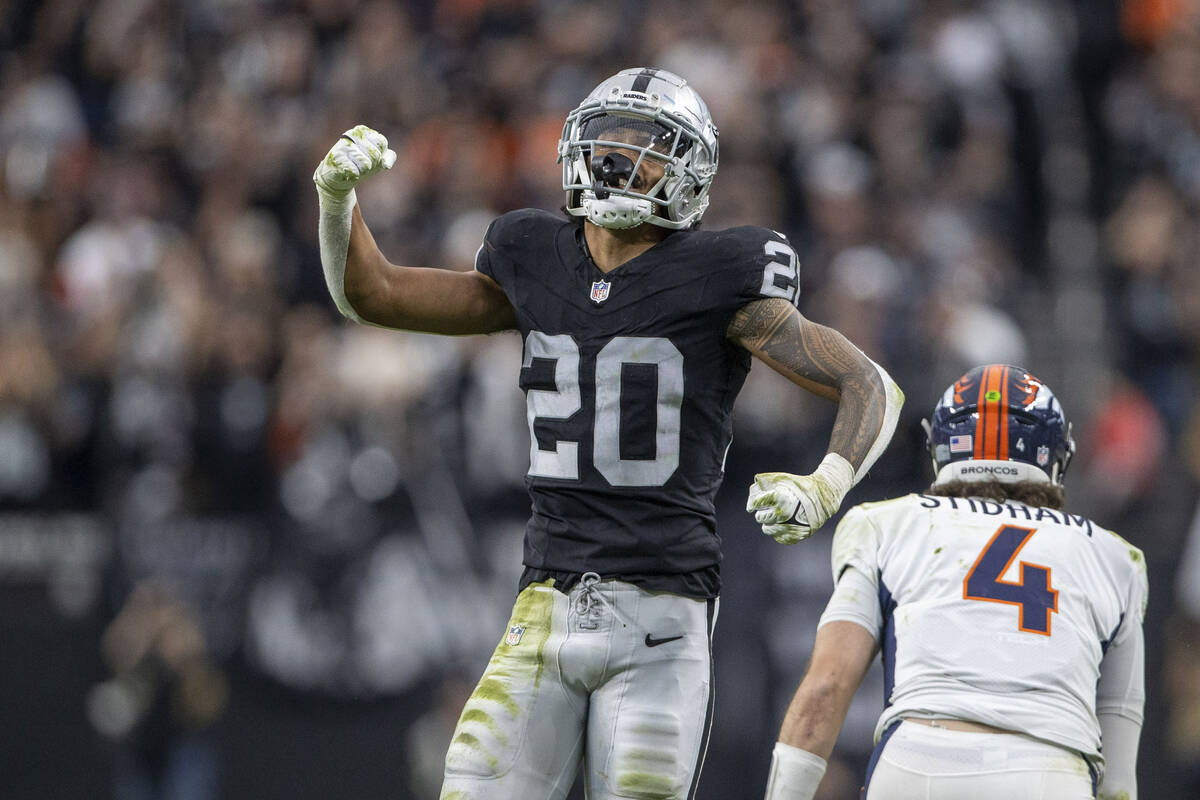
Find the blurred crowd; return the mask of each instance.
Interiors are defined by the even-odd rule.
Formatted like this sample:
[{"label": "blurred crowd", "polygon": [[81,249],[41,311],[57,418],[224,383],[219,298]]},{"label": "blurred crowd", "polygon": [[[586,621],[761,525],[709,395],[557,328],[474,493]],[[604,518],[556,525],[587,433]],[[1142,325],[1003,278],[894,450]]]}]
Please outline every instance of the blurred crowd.
[{"label": "blurred crowd", "polygon": [[[488,221],[508,209],[562,205],[556,144],[565,115],[598,81],[626,66],[660,66],[686,77],[706,99],[720,129],[721,161],[705,226],[762,225],[787,233],[802,257],[802,312],[841,331],[893,374],[909,398],[894,445],[849,502],[919,489],[930,479],[919,424],[943,387],[971,365],[994,360],[1025,365],[1053,386],[1074,421],[1080,454],[1067,478],[1068,505],[1142,546],[1151,565],[1147,723],[1141,770],[1146,794],[1168,800],[1200,795],[1200,190],[1200,6],[1197,0],[724,0],[0,0],[0,589],[9,631],[52,635],[17,623],[30,585],[46,586],[47,626],[94,620],[97,634],[74,649],[96,686],[61,708],[87,714],[95,740],[76,735],[74,747],[131,758],[157,717],[176,715],[160,736],[206,737],[199,772],[179,794],[114,768],[114,794],[125,797],[240,797],[274,770],[293,796],[320,796],[320,751],[256,761],[228,746],[299,701],[312,718],[392,703],[393,728],[359,728],[360,748],[394,765],[335,784],[357,797],[434,797],[445,728],[495,641],[516,584],[529,442],[517,380],[519,336],[449,339],[352,326],[336,316],[319,268],[312,169],[342,131],[361,121],[385,133],[400,160],[358,190],[364,216],[392,262],[469,270]],[[829,587],[827,535],[780,554],[741,510],[750,476],[761,469],[808,470],[824,450],[832,410],[758,366],[741,398],[720,515],[727,562],[718,658],[718,724],[701,796],[756,796],[782,707],[801,671]],[[146,605],[170,609],[208,689],[195,703],[114,703],[114,688],[164,634]],[[842,761],[831,767],[825,798],[851,797],[882,689],[870,686],[851,714]],[[23,771],[43,798],[62,776]],[[45,712],[6,698],[5,707],[35,718]]]}]

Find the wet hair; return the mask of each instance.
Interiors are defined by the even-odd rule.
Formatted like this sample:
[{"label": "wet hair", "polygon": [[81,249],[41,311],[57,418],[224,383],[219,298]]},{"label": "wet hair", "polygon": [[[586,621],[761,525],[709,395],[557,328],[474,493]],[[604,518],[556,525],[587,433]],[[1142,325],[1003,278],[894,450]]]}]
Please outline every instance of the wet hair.
[{"label": "wet hair", "polygon": [[1030,506],[1060,510],[1064,508],[1065,493],[1063,485],[1046,482],[1024,481],[1012,483],[1004,483],[996,481],[969,482],[965,481],[951,481],[932,485],[924,493],[928,495],[961,498],[973,497],[1001,502],[1012,499]]}]

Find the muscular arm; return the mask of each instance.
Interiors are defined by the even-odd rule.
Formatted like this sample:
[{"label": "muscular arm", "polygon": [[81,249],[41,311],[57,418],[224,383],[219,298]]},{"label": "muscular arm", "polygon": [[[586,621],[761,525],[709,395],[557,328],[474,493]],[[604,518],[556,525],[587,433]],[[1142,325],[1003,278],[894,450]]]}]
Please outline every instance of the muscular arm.
[{"label": "muscular arm", "polygon": [[[895,413],[888,419],[888,392],[896,392],[896,409],[903,398],[896,387],[876,365],[836,330],[807,320],[787,300],[771,298],[750,302],[735,314],[727,332],[727,337],[791,381],[813,393],[837,402],[839,407],[832,431],[829,451],[843,456],[858,473],[870,454],[872,462],[883,446],[875,447],[886,424],[895,425]],[[883,438],[884,445],[892,433],[889,428]]]},{"label": "muscular arm", "polygon": [[859,624],[846,621],[833,621],[819,627],[807,671],[788,708],[781,726],[778,741],[828,759],[832,752],[852,699],[875,656],[877,644],[873,635]]},{"label": "muscular arm", "polygon": [[355,311],[366,322],[385,327],[452,335],[488,333],[516,327],[515,312],[501,288],[490,278],[478,272],[459,272],[447,269],[404,267],[391,264],[379,249],[356,204],[353,209],[344,281],[345,295]]},{"label": "muscular arm", "polygon": [[875,655],[877,647],[873,634],[856,622],[833,620],[819,627],[809,666],[786,712],[773,753],[765,800],[813,800],[821,781],[852,699]]},{"label": "muscular arm", "polygon": [[487,333],[516,327],[516,315],[501,288],[482,273],[394,266],[384,257],[364,221],[358,207],[355,186],[365,178],[394,166],[396,155],[383,135],[363,124],[344,132],[319,164],[312,175],[319,200],[318,236],[322,268],[330,295],[341,314],[353,320],[386,327],[445,334]]}]

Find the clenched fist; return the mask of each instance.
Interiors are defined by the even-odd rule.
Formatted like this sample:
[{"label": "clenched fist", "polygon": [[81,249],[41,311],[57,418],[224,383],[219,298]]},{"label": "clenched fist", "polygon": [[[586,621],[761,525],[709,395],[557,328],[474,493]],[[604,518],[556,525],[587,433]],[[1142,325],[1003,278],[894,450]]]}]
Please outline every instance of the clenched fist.
[{"label": "clenched fist", "polygon": [[390,169],[396,161],[396,153],[388,147],[387,139],[381,134],[365,125],[358,125],[343,134],[316,168],[313,179],[319,193],[331,200],[343,199],[351,192],[359,181],[383,169]]},{"label": "clenched fist", "polygon": [[808,475],[796,475],[780,472],[758,474],[750,488],[746,511],[753,512],[764,533],[784,544],[793,544],[807,538],[834,514],[853,485],[854,469],[841,455],[829,453],[814,472]]}]

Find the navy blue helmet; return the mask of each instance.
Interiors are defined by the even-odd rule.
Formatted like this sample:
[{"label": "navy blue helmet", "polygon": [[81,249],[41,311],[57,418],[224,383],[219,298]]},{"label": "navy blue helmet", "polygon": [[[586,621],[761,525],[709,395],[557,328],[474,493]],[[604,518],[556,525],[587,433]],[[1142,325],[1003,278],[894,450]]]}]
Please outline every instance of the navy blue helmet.
[{"label": "navy blue helmet", "polygon": [[1070,425],[1055,395],[1043,382],[1021,367],[1001,364],[988,364],[968,371],[946,390],[925,426],[937,484],[953,480],[1046,481],[1060,485],[1075,450]]}]

